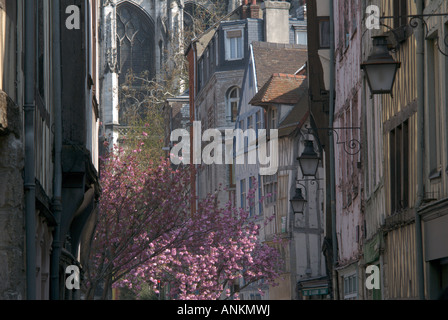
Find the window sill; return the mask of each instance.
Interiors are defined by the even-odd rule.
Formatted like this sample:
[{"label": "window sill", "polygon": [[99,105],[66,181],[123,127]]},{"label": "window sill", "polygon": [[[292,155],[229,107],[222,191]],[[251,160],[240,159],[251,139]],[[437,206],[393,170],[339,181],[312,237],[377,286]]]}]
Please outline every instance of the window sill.
[{"label": "window sill", "polygon": [[233,58],[235,59],[227,58],[225,60],[226,62],[239,61],[241,61],[245,58],[243,57],[239,58]]}]

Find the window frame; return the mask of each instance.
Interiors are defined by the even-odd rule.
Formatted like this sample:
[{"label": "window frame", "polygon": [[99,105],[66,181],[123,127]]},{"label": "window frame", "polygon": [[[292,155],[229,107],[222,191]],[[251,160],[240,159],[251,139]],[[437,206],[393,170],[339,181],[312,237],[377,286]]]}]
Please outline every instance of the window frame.
[{"label": "window frame", "polygon": [[[240,90],[241,90],[238,86],[234,86],[229,88],[226,95],[227,113],[227,121],[234,123],[238,120],[238,115],[240,100]],[[231,97],[232,93],[235,92],[236,90],[237,96],[235,97]],[[236,109],[234,114],[233,106],[234,102],[236,105]]]},{"label": "window frame", "polygon": [[[242,26],[240,27],[235,27],[224,29],[225,54],[225,61],[234,61],[243,60],[245,57],[244,34],[244,27]],[[241,36],[236,36],[228,37],[229,33],[237,32],[241,32]],[[233,43],[237,46],[232,48]],[[235,43],[232,39],[237,39]],[[235,53],[235,56],[231,55]],[[237,50],[234,52],[232,51]]]},{"label": "window frame", "polygon": [[393,3],[393,17],[394,15],[393,22],[394,29],[404,26],[408,24],[408,19],[407,15],[408,7],[407,0],[394,0]]},{"label": "window frame", "polygon": [[[323,16],[321,17],[317,17],[317,21],[318,39],[318,48],[321,49],[330,49],[330,17],[328,16]],[[328,33],[327,42],[324,42],[323,39],[322,34],[323,36],[323,24],[324,22],[328,23]]]},{"label": "window frame", "polygon": [[242,179],[241,181],[240,179],[240,207],[244,210],[246,210],[247,195],[246,194],[246,179]]},{"label": "window frame", "polygon": [[357,272],[349,274],[343,276],[344,300],[356,300],[358,297],[358,283]]},{"label": "window frame", "polygon": [[409,184],[408,180],[410,163],[409,158],[410,149],[409,148],[409,120],[407,119],[394,128],[389,133],[389,143],[390,187],[390,209],[392,214],[409,208]]}]

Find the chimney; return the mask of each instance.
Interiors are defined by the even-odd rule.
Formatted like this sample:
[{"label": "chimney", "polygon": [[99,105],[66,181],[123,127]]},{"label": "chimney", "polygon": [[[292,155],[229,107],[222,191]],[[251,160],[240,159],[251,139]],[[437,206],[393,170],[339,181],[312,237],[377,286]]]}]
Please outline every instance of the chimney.
[{"label": "chimney", "polygon": [[[257,19],[260,18],[260,7],[257,3],[257,0],[244,0],[242,8],[242,19],[251,18]],[[250,5],[249,3],[250,1]]]},{"label": "chimney", "polygon": [[258,5],[256,0],[252,0],[252,2],[250,8],[250,16],[248,17],[256,19],[260,18],[260,6]]},{"label": "chimney", "polygon": [[262,8],[264,17],[265,39],[266,42],[279,43],[284,43],[289,44],[289,15],[290,3],[285,1],[263,1]]},{"label": "chimney", "polygon": [[248,16],[249,4],[249,0],[244,0],[242,7],[242,11],[241,16],[242,19],[246,19]]}]

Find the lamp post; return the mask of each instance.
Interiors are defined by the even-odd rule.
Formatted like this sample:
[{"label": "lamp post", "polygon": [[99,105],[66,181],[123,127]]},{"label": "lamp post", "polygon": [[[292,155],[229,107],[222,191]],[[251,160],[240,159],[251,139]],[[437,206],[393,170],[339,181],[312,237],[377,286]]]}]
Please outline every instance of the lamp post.
[{"label": "lamp post", "polygon": [[373,49],[371,54],[365,62],[361,64],[361,68],[366,72],[367,79],[371,93],[374,94],[392,94],[393,86],[398,68],[400,68],[401,64],[400,62],[396,62],[389,53],[387,40],[387,36],[381,35],[372,37],[373,39]]}]

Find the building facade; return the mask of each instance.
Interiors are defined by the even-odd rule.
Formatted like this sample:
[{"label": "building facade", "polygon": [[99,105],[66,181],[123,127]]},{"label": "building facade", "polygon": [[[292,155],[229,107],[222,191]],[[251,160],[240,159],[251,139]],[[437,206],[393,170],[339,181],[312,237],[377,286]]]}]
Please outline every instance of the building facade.
[{"label": "building facade", "polygon": [[[190,123],[197,121],[201,123],[201,131],[208,129],[218,129],[224,137],[226,129],[264,129],[267,120],[266,110],[257,106],[251,106],[249,102],[274,72],[295,73],[305,64],[306,54],[302,55],[295,43],[306,44],[306,24],[302,3],[281,1],[244,1],[241,7],[192,42],[186,53],[189,60],[190,70]],[[219,190],[218,199],[222,204],[231,201],[234,205],[246,208],[261,219],[265,219],[263,204],[259,202],[264,183],[258,172],[259,166],[246,163],[242,165],[236,163],[239,153],[244,157],[247,151],[238,150],[239,141],[230,138],[222,141],[223,150],[233,150],[235,158],[233,164],[207,164],[197,168],[197,180],[192,189],[196,191],[199,198],[204,197]],[[291,270],[292,275],[284,284],[287,292],[284,296],[278,292],[271,296],[268,289],[264,298],[282,299],[296,297],[296,277],[295,270]],[[247,287],[241,292],[243,299],[257,299],[261,297],[258,291],[264,284],[257,284],[251,287]],[[255,198],[253,207],[246,199],[249,190],[258,186],[259,193]],[[297,56],[289,55],[289,60],[282,65],[281,57],[275,58],[282,50],[296,52]],[[257,54],[255,48],[262,48],[263,62],[268,67],[257,69]],[[190,132],[191,146],[197,140]],[[278,224],[280,231],[282,219],[279,215]],[[289,215],[289,210],[285,208],[284,218]],[[255,150],[256,146],[247,146]],[[238,284],[240,288],[246,285]]]},{"label": "building facade", "polygon": [[1,96],[1,188],[0,195],[1,227],[0,299],[70,299],[79,298],[79,291],[71,290],[65,286],[66,268],[73,265],[82,272],[81,260],[87,246],[81,245],[92,234],[86,227],[94,216],[100,192],[98,181],[98,126],[99,122],[97,80],[98,75],[94,57],[96,50],[98,1],[65,1],[55,2],[43,1],[14,1],[2,2],[0,6],[1,22],[1,52],[0,56]]},{"label": "building facade", "polygon": [[429,27],[430,32],[425,40],[425,103],[427,107],[425,115],[425,132],[426,136],[425,143],[427,147],[424,170],[425,193],[425,199],[430,200],[419,208],[419,213],[422,218],[422,239],[425,281],[425,298],[430,299],[438,299],[448,286],[448,256],[447,247],[442,243],[447,243],[447,233],[442,230],[447,230],[448,215],[447,202],[447,175],[448,161],[447,132],[448,128],[446,119],[448,115],[447,108],[448,99],[447,94],[448,76],[446,71],[448,67],[448,61],[447,57],[448,51],[446,44],[442,39],[447,39],[448,33],[447,17],[448,7],[446,1],[426,1],[423,14],[446,14],[442,17],[429,17],[425,19]]},{"label": "building facade", "polygon": [[[235,128],[247,132],[247,139],[237,144],[235,158],[245,157],[245,165],[235,164],[236,198],[236,206],[249,210],[250,214],[261,222],[270,221],[263,229],[259,239],[274,244],[273,239],[280,238],[287,241],[287,245],[278,247],[285,261],[279,286],[268,288],[266,297],[270,299],[289,300],[293,299],[325,296],[324,292],[328,292],[325,262],[320,250],[323,240],[323,213],[322,209],[325,191],[320,182],[301,182],[307,188],[303,192],[308,194],[309,205],[303,214],[293,214],[290,202],[296,191],[296,180],[303,179],[296,159],[303,152],[305,137],[307,133],[306,126],[310,126],[308,96],[308,84],[306,80],[306,63],[308,55],[304,44],[298,45],[284,43],[252,42],[251,53],[244,76],[239,110]],[[261,129],[266,130],[268,136],[271,129],[278,130],[277,142],[278,146],[278,158],[271,156],[269,166],[262,166],[258,161],[253,164],[247,163],[251,153],[257,153],[258,143],[264,139]],[[314,285],[324,283],[322,294],[311,294],[308,287],[310,280],[315,281]],[[248,288],[242,293],[243,297],[257,295]],[[252,189],[256,190],[254,200],[248,200],[247,196]],[[266,149],[271,150],[272,140],[268,139]],[[250,139],[250,129],[255,130],[254,138]],[[266,174],[261,171],[261,167],[265,167]]]},{"label": "building facade", "polygon": [[[443,245],[445,236],[440,230],[446,229],[445,190],[445,151],[446,75],[440,70],[445,70],[447,49],[442,40],[446,38],[446,3],[439,1],[323,1],[308,2],[308,26],[309,76],[312,111],[317,123],[327,116],[330,121],[316,124],[324,128],[351,128],[338,136],[341,140],[354,139],[361,141],[361,151],[354,156],[340,151],[337,143],[327,159],[327,213],[326,228],[327,239],[331,241],[327,266],[332,269],[334,299],[437,299],[446,287],[446,253]],[[360,70],[360,65],[367,60],[373,49],[372,36],[385,35],[391,56],[400,64],[391,94],[372,94],[365,73]],[[371,14],[372,5],[379,10],[382,26],[368,27],[366,23]],[[377,285],[373,289],[367,285],[372,266],[378,272]],[[321,137],[325,147],[333,141]],[[333,160],[335,170],[328,170]],[[330,182],[334,173],[334,183]]]},{"label": "building facade", "polygon": [[360,266],[362,255],[364,220],[362,205],[363,194],[361,168],[357,163],[362,163],[362,154],[358,148],[352,151],[346,145],[351,141],[361,141],[361,130],[355,128],[360,128],[361,120],[361,71],[360,67],[361,45],[361,17],[359,5],[359,1],[334,1],[335,69],[335,94],[333,124],[329,127],[338,128],[350,128],[337,131],[333,136],[335,146],[334,150],[336,194],[335,200],[336,220],[335,231],[338,236],[337,240],[337,271],[338,277],[336,283],[339,298],[344,299],[359,298],[360,291],[358,287],[363,278]]}]

